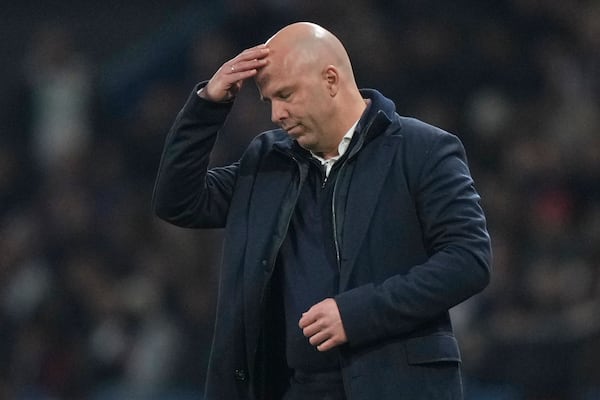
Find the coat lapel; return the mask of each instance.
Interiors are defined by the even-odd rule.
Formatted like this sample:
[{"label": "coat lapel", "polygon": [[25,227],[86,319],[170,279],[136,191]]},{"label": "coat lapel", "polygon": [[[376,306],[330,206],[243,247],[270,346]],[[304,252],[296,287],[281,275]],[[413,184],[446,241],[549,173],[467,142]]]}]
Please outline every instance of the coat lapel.
[{"label": "coat lapel", "polygon": [[360,157],[357,158],[352,177],[352,181],[348,191],[345,219],[343,229],[343,239],[341,255],[340,291],[346,290],[358,255],[371,222],[374,211],[378,203],[378,199],[391,166],[398,146],[401,140],[401,136],[392,135],[383,137],[379,143],[375,141],[361,151]]}]

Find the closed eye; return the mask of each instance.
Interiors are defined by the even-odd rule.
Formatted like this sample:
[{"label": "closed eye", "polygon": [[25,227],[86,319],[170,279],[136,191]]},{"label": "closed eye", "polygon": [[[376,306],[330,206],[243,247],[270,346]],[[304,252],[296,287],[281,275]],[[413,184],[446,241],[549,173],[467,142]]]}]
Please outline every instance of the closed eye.
[{"label": "closed eye", "polygon": [[[292,95],[293,95],[294,91],[292,88],[287,88],[287,87],[281,89],[274,93],[272,97],[278,100],[285,100],[283,101],[289,100]],[[266,103],[271,103],[271,98],[264,96],[261,95],[261,101],[265,102]]]}]

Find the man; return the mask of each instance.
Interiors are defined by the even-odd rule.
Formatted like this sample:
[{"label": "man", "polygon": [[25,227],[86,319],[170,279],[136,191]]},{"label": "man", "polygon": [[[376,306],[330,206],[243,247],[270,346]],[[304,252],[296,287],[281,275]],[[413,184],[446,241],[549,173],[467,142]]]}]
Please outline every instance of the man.
[{"label": "man", "polygon": [[[363,400],[461,398],[460,357],[447,310],[483,289],[489,282],[490,245],[482,210],[466,162],[463,147],[455,136],[419,121],[396,115],[394,103],[375,90],[358,90],[348,56],[341,42],[327,30],[310,23],[295,23],[276,33],[267,43],[246,50],[224,64],[209,81],[195,88],[168,134],[154,193],[155,212],[168,222],[187,227],[226,227],[213,347],[206,386],[206,399]],[[282,128],[257,135],[237,164],[207,170],[210,151],[244,81],[253,77],[263,100],[271,104],[272,121]]]}]

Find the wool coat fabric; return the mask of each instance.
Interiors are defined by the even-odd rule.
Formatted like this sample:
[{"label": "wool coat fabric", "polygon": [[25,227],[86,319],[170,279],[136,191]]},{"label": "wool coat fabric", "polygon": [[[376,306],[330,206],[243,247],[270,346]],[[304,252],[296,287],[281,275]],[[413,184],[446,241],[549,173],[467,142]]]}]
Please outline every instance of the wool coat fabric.
[{"label": "wool coat fabric", "polygon": [[[347,400],[462,399],[459,350],[451,325],[449,309],[482,290],[489,282],[491,259],[490,241],[480,200],[469,171],[464,148],[456,136],[418,120],[397,115],[394,103],[375,90],[360,90],[371,103],[355,143],[336,176],[332,208],[340,278],[336,300],[349,342],[332,350],[338,353]],[[208,168],[211,150],[233,104],[211,103],[197,96],[195,88],[168,133],[154,191],[153,203],[156,215],[176,225],[197,228],[225,228],[215,328],[205,390],[205,400],[279,400],[288,379],[282,333],[277,331],[282,306],[271,301],[271,284],[275,262],[309,166],[294,156],[293,147],[299,145],[280,129],[256,135],[239,161],[226,167]]]}]

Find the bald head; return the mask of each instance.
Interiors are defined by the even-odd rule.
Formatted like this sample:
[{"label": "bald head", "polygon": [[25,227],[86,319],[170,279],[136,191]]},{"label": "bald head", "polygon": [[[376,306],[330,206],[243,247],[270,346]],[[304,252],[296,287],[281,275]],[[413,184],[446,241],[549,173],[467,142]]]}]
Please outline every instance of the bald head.
[{"label": "bald head", "polygon": [[[318,72],[330,65],[335,66],[342,76],[343,80],[355,86],[354,78],[350,60],[345,48],[338,38],[322,27],[316,24],[308,22],[299,22],[284,27],[270,38],[266,43],[270,50],[268,63],[276,69],[281,68],[285,73],[306,72],[306,69]],[[270,68],[265,68],[266,73]]]}]

